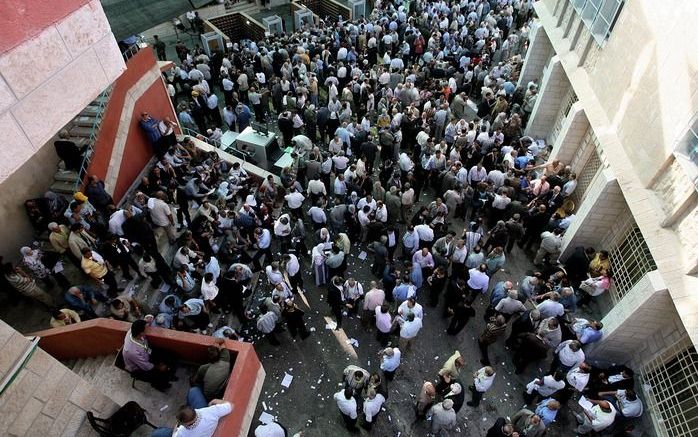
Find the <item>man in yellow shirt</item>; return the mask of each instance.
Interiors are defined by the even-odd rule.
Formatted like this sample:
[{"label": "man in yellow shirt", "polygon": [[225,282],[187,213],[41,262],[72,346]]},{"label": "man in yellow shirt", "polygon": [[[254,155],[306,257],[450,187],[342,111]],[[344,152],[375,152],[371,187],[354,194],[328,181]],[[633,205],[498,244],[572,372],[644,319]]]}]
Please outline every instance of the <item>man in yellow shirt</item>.
[{"label": "man in yellow shirt", "polygon": [[109,297],[116,297],[119,291],[114,273],[110,271],[102,257],[97,253],[88,248],[83,248],[82,251],[81,267],[84,272],[98,282],[104,282],[109,287],[107,293]]},{"label": "man in yellow shirt", "polygon": [[50,320],[50,325],[52,328],[56,328],[73,324],[81,322],[79,315],[74,311],[70,309],[62,309],[60,310],[56,310],[52,312],[52,316]]}]

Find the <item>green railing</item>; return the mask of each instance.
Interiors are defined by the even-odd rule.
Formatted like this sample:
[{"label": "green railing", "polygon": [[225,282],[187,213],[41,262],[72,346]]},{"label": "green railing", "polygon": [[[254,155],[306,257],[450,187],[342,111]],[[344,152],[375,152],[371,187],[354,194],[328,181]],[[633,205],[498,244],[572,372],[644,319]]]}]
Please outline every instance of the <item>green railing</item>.
[{"label": "green railing", "polygon": [[95,144],[103,117],[104,112],[110,97],[112,86],[110,86],[100,94],[96,100],[97,105],[97,113],[91,127],[89,137],[83,153],[83,160],[73,187],[73,192],[77,192],[81,187],[88,168],[91,162],[92,157],[94,153]]}]

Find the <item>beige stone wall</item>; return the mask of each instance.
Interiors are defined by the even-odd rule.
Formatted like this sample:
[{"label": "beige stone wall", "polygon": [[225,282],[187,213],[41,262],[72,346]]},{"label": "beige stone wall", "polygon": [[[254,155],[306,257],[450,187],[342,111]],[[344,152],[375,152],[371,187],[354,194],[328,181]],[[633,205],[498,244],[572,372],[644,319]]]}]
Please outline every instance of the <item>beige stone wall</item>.
[{"label": "beige stone wall", "polygon": [[126,67],[99,1],[94,0],[71,14],[61,21],[48,27],[35,37],[0,55],[0,130],[3,134],[3,144],[0,148],[0,183],[41,149],[47,141],[117,78]]},{"label": "beige stone wall", "polygon": [[[97,435],[90,428],[86,420],[86,411],[92,411],[99,417],[109,417],[118,407],[114,402],[41,349],[37,348],[19,372],[0,398],[0,435],[13,437]],[[0,374],[3,379],[21,358],[30,346],[30,340],[0,320],[0,348],[3,352],[0,356]]]},{"label": "beige stone wall", "polygon": [[[569,0],[543,0],[536,3],[536,11],[567,77],[583,107],[591,128],[599,139],[599,152],[617,179],[620,193],[627,203],[628,211],[640,229],[667,289],[680,323],[694,344],[698,344],[698,275],[698,234],[696,228],[698,197],[673,160],[673,150],[689,121],[698,111],[698,53],[690,45],[698,38],[698,28],[694,24],[698,14],[698,3],[689,5],[673,1],[659,7],[654,3],[640,0],[626,1],[609,39],[600,44],[594,40],[578,17],[570,16],[566,28],[559,25],[566,19],[561,13],[570,13]],[[587,215],[586,222],[578,225],[580,229],[602,225],[609,215],[599,207],[597,212]]]}]

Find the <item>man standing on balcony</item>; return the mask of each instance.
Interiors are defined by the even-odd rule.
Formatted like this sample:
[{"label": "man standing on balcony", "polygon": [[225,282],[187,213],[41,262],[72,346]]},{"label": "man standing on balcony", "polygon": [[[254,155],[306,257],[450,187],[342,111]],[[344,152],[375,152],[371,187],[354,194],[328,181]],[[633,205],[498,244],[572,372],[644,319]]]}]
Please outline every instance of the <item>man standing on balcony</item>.
[{"label": "man standing on balcony", "polygon": [[219,420],[229,414],[233,411],[233,406],[230,402],[219,399],[214,399],[209,403],[207,407],[195,409],[189,406],[181,406],[176,416],[178,425],[176,429],[168,428],[161,428],[154,430],[150,437],[212,437],[217,428]]},{"label": "man standing on balcony", "polygon": [[154,35],[153,37],[155,41],[153,45],[156,51],[157,55],[159,61],[165,61],[166,59],[165,48],[166,50],[166,44],[161,40],[160,40],[158,35]]},{"label": "man standing on balcony", "polygon": [[177,379],[174,375],[176,369],[171,360],[165,354],[154,351],[150,348],[145,334],[146,324],[145,320],[138,320],[132,323],[131,329],[127,332],[122,350],[125,368],[129,372],[138,379],[150,382],[153,387],[159,390],[165,390],[171,386],[170,382]]}]

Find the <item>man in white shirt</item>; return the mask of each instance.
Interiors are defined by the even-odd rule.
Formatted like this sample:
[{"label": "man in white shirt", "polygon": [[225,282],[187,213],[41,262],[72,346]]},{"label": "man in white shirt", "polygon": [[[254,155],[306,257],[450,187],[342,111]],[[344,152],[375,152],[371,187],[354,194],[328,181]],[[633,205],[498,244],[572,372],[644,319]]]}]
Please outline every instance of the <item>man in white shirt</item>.
[{"label": "man in white shirt", "polygon": [[380,367],[386,377],[387,380],[392,380],[396,371],[400,364],[401,356],[401,352],[399,348],[389,347],[381,351],[377,354],[381,357],[381,362]]},{"label": "man in white shirt", "polygon": [[555,350],[555,354],[552,362],[550,371],[551,373],[555,372],[558,368],[566,372],[571,369],[577,367],[583,363],[585,359],[585,355],[581,347],[581,343],[576,340],[566,340],[568,341],[561,342]]},{"label": "man in white shirt", "polygon": [[318,201],[317,205],[314,206],[309,209],[308,213],[310,217],[313,224],[314,229],[317,230],[322,228],[326,226],[327,222],[327,218],[326,214],[324,210],[322,201]]},{"label": "man in white shirt", "polygon": [[484,393],[491,388],[496,375],[492,367],[487,366],[480,369],[473,374],[473,386],[469,387],[472,393],[472,400],[466,403],[468,406],[477,407],[481,400]]},{"label": "man in white shirt", "polygon": [[613,424],[616,414],[616,410],[610,402],[604,401],[589,400],[593,405],[590,409],[584,408],[583,411],[583,415],[575,414],[576,419],[580,424],[575,431],[580,434],[587,434],[592,431],[599,432],[605,430]]},{"label": "man in white shirt", "polygon": [[433,241],[434,237],[434,231],[429,224],[421,224],[414,227],[414,230],[417,235],[419,239],[419,247],[430,247]]},{"label": "man in white shirt", "polygon": [[486,264],[480,264],[479,268],[473,268],[469,270],[469,278],[467,282],[467,286],[470,291],[470,295],[467,303],[472,304],[478,295],[486,293],[488,292],[489,276],[486,274],[487,268]]},{"label": "man in white shirt", "polygon": [[397,321],[400,326],[400,334],[399,343],[400,349],[406,352],[410,350],[418,333],[422,327],[422,318],[417,318],[413,312],[409,312],[404,316],[397,316]]},{"label": "man in white shirt", "polygon": [[254,437],[285,437],[288,435],[286,429],[277,422],[269,422],[265,424],[260,424],[255,430]]},{"label": "man in white shirt", "polygon": [[581,392],[585,389],[588,384],[590,377],[591,366],[583,362],[581,365],[577,367],[572,369],[567,373],[566,377],[568,384],[576,390],[576,391]]},{"label": "man in white shirt", "polygon": [[366,398],[363,403],[363,410],[365,418],[365,423],[364,427],[370,430],[372,427],[376,417],[381,410],[382,406],[385,401],[385,398],[382,394],[378,393],[373,389],[369,389]]},{"label": "man in white shirt", "polygon": [[423,319],[423,308],[421,304],[417,303],[414,297],[409,297],[403,302],[399,305],[397,312],[402,318],[407,317],[408,314],[414,314],[415,318]]},{"label": "man in white shirt", "polygon": [[356,422],[358,417],[357,410],[357,403],[353,395],[353,390],[350,388],[346,388],[336,393],[335,393],[333,397],[336,402],[338,407],[347,427],[351,431],[356,430]]},{"label": "man in white shirt", "polygon": [[621,389],[614,391],[604,391],[597,393],[601,397],[606,397],[616,409],[618,414],[625,418],[631,418],[640,417],[643,413],[643,406],[642,402],[637,395],[634,390],[630,389],[625,390]]},{"label": "man in white shirt", "polygon": [[166,428],[161,428],[154,430],[151,437],[211,437],[215,433],[219,420],[229,414],[233,411],[233,406],[230,402],[219,399],[214,399],[209,403],[207,407],[195,409],[189,406],[182,406],[177,413],[176,418],[179,425],[176,429]]},{"label": "man in white shirt", "polygon": [[565,388],[564,374],[561,372],[557,372],[554,374],[547,375],[542,378],[537,378],[530,382],[526,387],[526,392],[524,395],[525,402],[529,405],[535,402],[536,398],[535,391],[539,397],[546,398]]},{"label": "man in white shirt", "polygon": [[482,163],[479,163],[471,168],[468,174],[468,184],[474,187],[480,182],[485,181],[487,177],[487,171],[482,165]]},{"label": "man in white shirt", "polygon": [[284,197],[287,203],[290,210],[291,214],[295,219],[302,218],[302,214],[301,209],[305,196],[296,190],[296,188],[292,186],[289,190],[290,192]]}]

